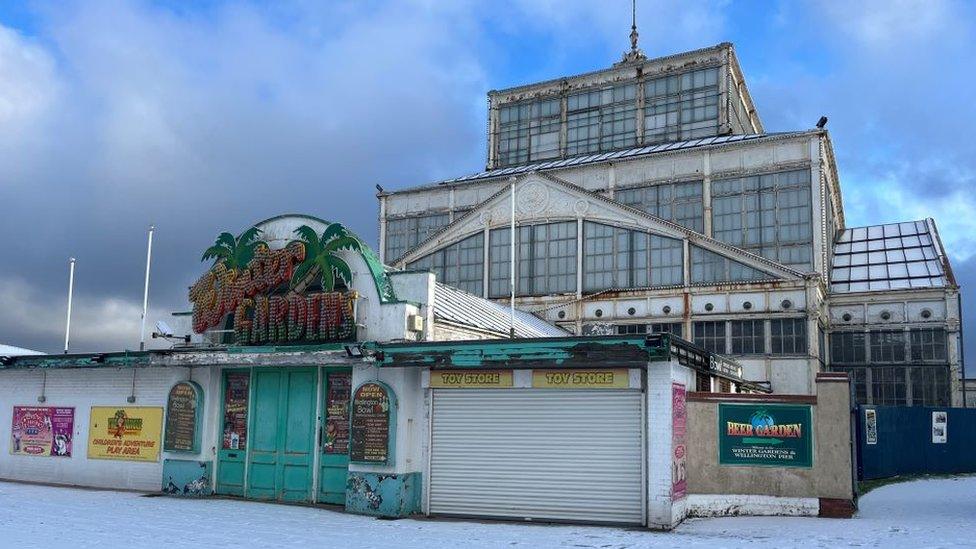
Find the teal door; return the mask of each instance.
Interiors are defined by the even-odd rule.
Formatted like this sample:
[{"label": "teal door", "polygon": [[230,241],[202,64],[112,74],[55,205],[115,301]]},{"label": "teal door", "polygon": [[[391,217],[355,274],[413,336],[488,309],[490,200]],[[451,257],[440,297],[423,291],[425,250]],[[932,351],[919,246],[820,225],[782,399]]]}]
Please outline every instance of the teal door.
[{"label": "teal door", "polygon": [[348,471],[349,429],[350,425],[351,369],[326,368],[323,372],[323,420],[319,438],[319,444],[321,453],[318,498],[319,503],[344,504]]},{"label": "teal door", "polygon": [[237,496],[244,496],[245,460],[247,441],[251,371],[246,370],[224,370],[222,381],[222,431],[218,445],[218,463],[215,489],[217,494]]},{"label": "teal door", "polygon": [[313,429],[315,413],[316,373],[310,369],[259,369],[254,370],[253,377],[251,433],[248,457],[248,477],[247,496],[256,499],[297,502],[309,501],[311,490],[313,447]]}]

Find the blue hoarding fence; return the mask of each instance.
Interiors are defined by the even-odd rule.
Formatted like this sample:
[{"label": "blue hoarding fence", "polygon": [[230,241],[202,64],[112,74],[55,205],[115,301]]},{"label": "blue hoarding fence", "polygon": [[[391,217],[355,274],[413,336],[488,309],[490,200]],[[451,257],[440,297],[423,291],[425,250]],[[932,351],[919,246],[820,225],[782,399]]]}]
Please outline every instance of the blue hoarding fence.
[{"label": "blue hoarding fence", "polygon": [[859,480],[878,479],[901,475],[976,473],[976,409],[882,406],[857,406],[857,471]]}]

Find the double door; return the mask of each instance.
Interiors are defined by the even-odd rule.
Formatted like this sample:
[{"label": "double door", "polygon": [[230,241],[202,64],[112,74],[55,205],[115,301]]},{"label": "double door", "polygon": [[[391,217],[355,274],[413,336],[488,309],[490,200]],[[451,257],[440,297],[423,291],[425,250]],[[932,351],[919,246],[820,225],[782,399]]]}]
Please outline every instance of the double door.
[{"label": "double door", "polygon": [[[295,368],[283,367],[246,370],[225,370],[223,380],[223,431],[218,452],[217,493],[270,501],[303,502],[344,503],[348,461],[348,432],[351,373],[348,368]],[[318,487],[313,491],[316,452],[318,452]],[[315,398],[321,394],[321,408]],[[322,422],[316,421],[321,413]]]}]

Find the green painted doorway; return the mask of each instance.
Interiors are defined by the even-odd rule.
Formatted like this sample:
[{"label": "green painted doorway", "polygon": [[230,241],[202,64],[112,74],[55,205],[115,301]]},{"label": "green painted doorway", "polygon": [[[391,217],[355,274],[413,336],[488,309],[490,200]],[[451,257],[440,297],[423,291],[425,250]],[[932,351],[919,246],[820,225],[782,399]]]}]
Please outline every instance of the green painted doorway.
[{"label": "green painted doorway", "polygon": [[351,394],[351,369],[326,367],[322,371],[323,395],[323,420],[319,438],[320,458],[319,485],[317,498],[320,503],[344,504],[349,460],[349,438]]},{"label": "green painted doorway", "polygon": [[222,495],[244,496],[245,460],[248,437],[248,425],[251,379],[251,371],[247,369],[232,369],[222,371],[221,398],[221,417],[223,421],[217,455],[218,461],[215,492]]},{"label": "green painted doorway", "polygon": [[249,444],[247,498],[293,502],[308,502],[311,496],[317,385],[317,372],[313,369],[283,368],[255,368],[252,378],[251,434]]}]

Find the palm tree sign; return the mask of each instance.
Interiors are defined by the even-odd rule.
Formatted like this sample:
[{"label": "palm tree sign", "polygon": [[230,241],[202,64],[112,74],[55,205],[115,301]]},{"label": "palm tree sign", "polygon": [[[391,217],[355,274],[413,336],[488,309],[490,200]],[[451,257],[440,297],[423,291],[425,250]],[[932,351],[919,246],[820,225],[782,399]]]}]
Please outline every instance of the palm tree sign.
[{"label": "palm tree sign", "polygon": [[292,277],[291,288],[296,288],[303,283],[313,269],[317,268],[320,276],[322,290],[326,292],[334,291],[337,278],[342,280],[346,287],[350,287],[353,279],[351,270],[346,261],[337,255],[337,251],[344,250],[362,251],[362,245],[358,239],[350,234],[340,223],[333,223],[328,225],[321,237],[309,226],[303,225],[294,230],[299,240],[305,244],[306,248],[305,260],[296,268]]},{"label": "palm tree sign", "polygon": [[222,263],[226,269],[236,271],[244,269],[253,258],[258,246],[267,246],[264,242],[257,240],[262,231],[253,227],[241,233],[236,239],[231,233],[223,232],[217,238],[215,244],[206,250],[201,261],[212,259],[216,260],[215,264]]}]

